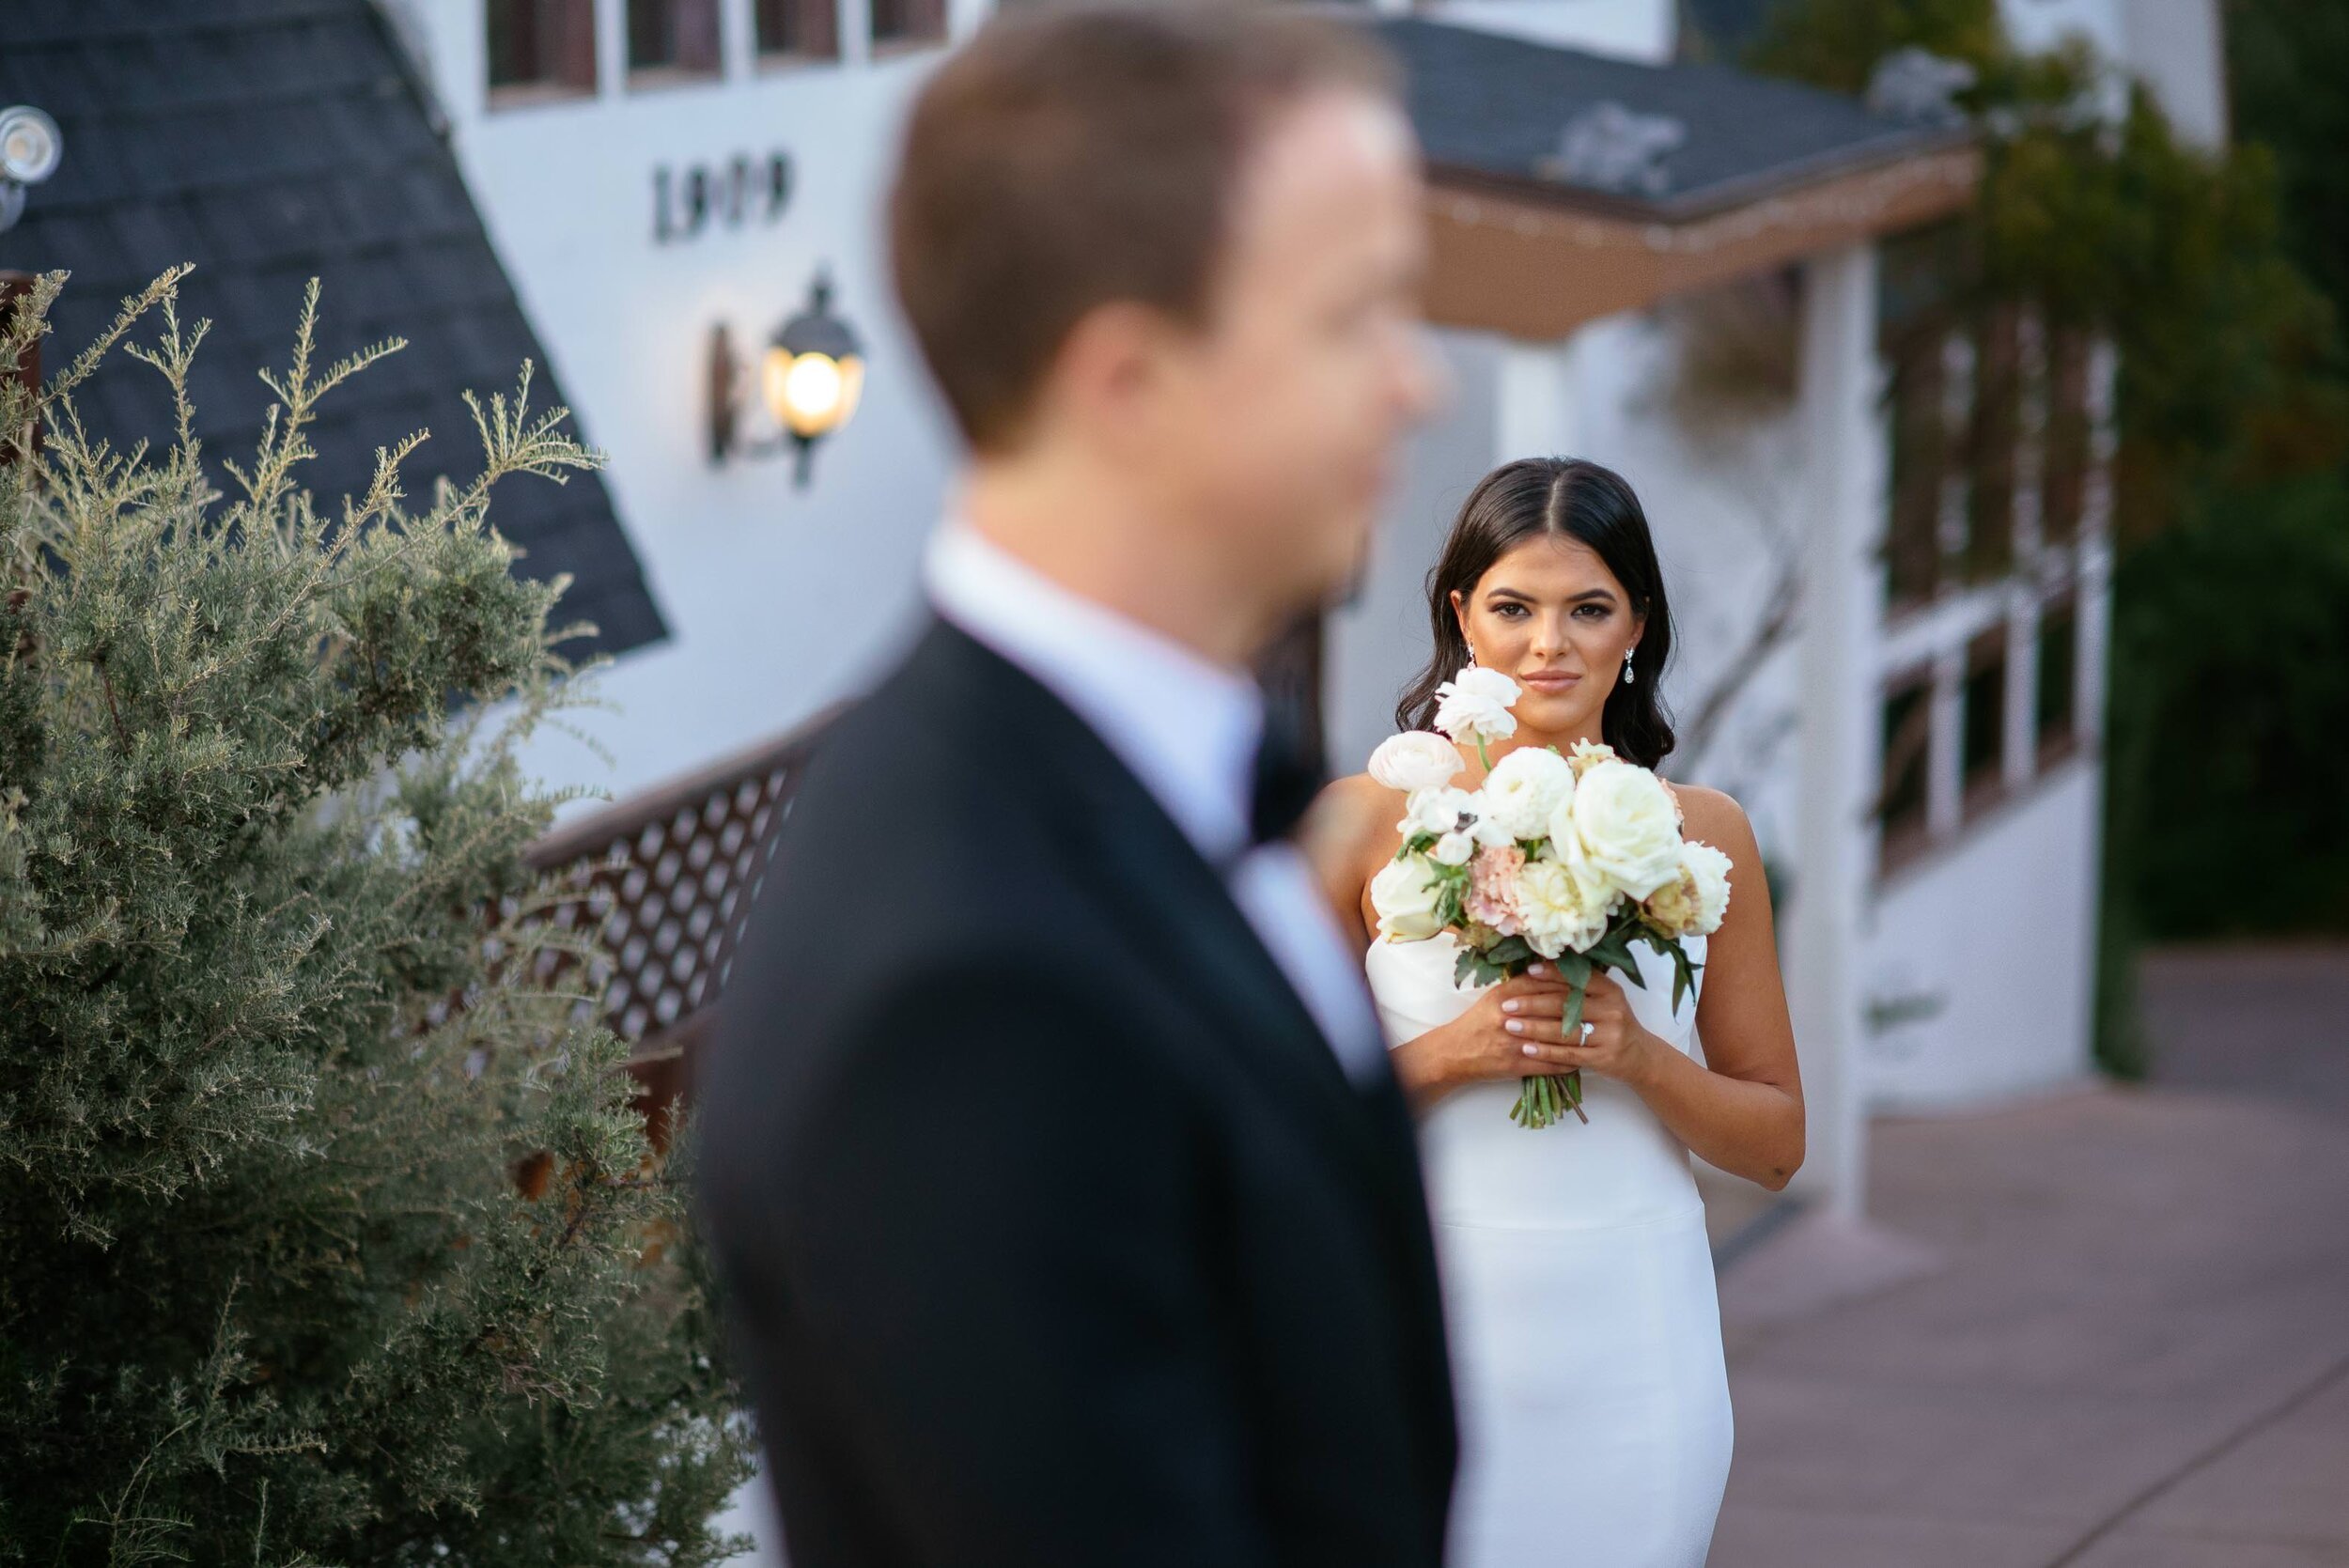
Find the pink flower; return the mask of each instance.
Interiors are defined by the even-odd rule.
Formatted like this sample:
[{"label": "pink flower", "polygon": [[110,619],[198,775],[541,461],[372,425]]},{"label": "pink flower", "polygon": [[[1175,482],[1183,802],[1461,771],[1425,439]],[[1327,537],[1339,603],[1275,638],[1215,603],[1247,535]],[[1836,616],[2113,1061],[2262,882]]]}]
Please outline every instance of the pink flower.
[{"label": "pink flower", "polygon": [[1470,887],[1462,903],[1463,912],[1471,920],[1508,937],[1522,931],[1518,879],[1526,860],[1522,849],[1513,844],[1484,848],[1470,862]]}]

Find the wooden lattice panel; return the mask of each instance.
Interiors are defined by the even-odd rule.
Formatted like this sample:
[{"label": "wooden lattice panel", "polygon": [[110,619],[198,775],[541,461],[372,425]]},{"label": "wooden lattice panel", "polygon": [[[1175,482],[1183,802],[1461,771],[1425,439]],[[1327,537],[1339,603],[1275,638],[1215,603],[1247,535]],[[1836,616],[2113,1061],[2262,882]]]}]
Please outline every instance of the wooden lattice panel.
[{"label": "wooden lattice panel", "polygon": [[[530,918],[584,937],[599,953],[585,976],[610,1027],[630,1044],[640,1068],[684,1052],[720,994],[773,850],[775,831],[831,717],[829,713],[774,740],[567,825],[537,842],[527,859],[547,879]],[[1306,621],[1268,654],[1260,672],[1271,701],[1287,706],[1308,744],[1320,745],[1320,628]],[[579,961],[560,947],[536,950],[536,978],[543,984],[558,980]]]},{"label": "wooden lattice panel", "polygon": [[[696,1032],[700,1015],[720,994],[773,850],[775,834],[824,725],[819,722],[557,830],[533,846],[529,862],[547,876],[552,898],[536,916],[563,930],[590,933],[600,955],[588,970],[609,1026],[631,1044],[639,1059],[677,1052]],[[552,981],[576,961],[561,950],[541,949],[537,959],[540,981]]]}]

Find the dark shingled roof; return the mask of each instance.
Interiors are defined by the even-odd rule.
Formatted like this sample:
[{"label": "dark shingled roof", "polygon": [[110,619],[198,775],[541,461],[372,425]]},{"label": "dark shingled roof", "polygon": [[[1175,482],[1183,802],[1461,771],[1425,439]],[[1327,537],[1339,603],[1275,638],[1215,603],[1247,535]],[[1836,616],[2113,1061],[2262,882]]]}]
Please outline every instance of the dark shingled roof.
[{"label": "dark shingled roof", "polygon": [[[1696,217],[1818,179],[1968,140],[1964,127],[1925,126],[1879,115],[1841,95],[1707,64],[1652,66],[1439,23],[1406,19],[1382,22],[1377,29],[1406,65],[1410,116],[1435,171],[1564,197],[1590,208],[1668,221]],[[1626,194],[1566,182],[1541,172],[1541,163],[1558,153],[1567,123],[1585,110],[1610,101],[1638,115],[1670,116],[1684,124],[1686,140],[1659,160],[1668,182],[1658,194]]]},{"label": "dark shingled roof", "polygon": [[[406,59],[367,0],[5,0],[0,5],[0,103],[29,102],[54,116],[64,134],[63,163],[52,179],[32,189],[23,220],[0,237],[0,268],[71,272],[43,358],[60,365],[105,327],[122,300],[176,261],[197,264],[181,289],[181,319],[211,318],[192,387],[207,457],[248,455],[269,398],[254,372],[286,362],[306,279],[321,278],[319,345],[327,361],[363,344],[397,334],[410,346],[352,380],[321,405],[304,480],[322,499],[365,489],[376,449],[422,426],[433,435],[403,470],[414,497],[441,472],[462,480],[479,470],[479,445],[459,390],[509,390],[522,360],[535,361],[534,405],[565,402]],[[526,554],[517,569],[534,578],[574,577],[555,617],[597,623],[596,641],[565,644],[568,656],[626,651],[667,635],[600,475],[576,474],[563,487],[522,475],[500,485],[490,511],[497,528]],[[76,395],[86,426],[110,439],[169,437],[168,408],[159,377],[121,359]]]}]

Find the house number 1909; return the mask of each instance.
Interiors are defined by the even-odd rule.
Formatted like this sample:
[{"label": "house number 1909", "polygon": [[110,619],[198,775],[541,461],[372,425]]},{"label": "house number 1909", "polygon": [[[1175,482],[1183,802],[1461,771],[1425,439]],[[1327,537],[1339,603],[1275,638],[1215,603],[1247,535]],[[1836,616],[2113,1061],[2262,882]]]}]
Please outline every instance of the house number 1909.
[{"label": "house number 1909", "polygon": [[694,239],[715,225],[737,230],[752,223],[766,225],[779,221],[789,202],[793,182],[792,160],[787,152],[773,151],[761,160],[748,154],[737,154],[723,163],[696,163],[677,169],[664,163],[653,169],[654,239],[661,243]]}]

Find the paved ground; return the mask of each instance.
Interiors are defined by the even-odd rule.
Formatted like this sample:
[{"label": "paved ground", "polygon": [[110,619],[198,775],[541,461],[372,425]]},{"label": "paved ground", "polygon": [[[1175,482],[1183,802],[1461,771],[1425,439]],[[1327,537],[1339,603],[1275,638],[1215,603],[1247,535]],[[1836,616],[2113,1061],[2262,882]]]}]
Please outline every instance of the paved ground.
[{"label": "paved ground", "polygon": [[[2095,1088],[1973,1116],[1879,1121],[1872,1146],[1871,1226],[1852,1232],[1799,1216],[1725,1262],[1721,1282],[1738,1425],[1737,1457],[1712,1560],[1718,1568],[2300,1568],[2349,1565],[2349,949],[2277,954],[2178,953],[2149,962],[2144,989],[2158,1058],[2155,1084],[2143,1089]],[[1840,1279],[1859,1293],[1822,1307],[1822,1282]]]}]

